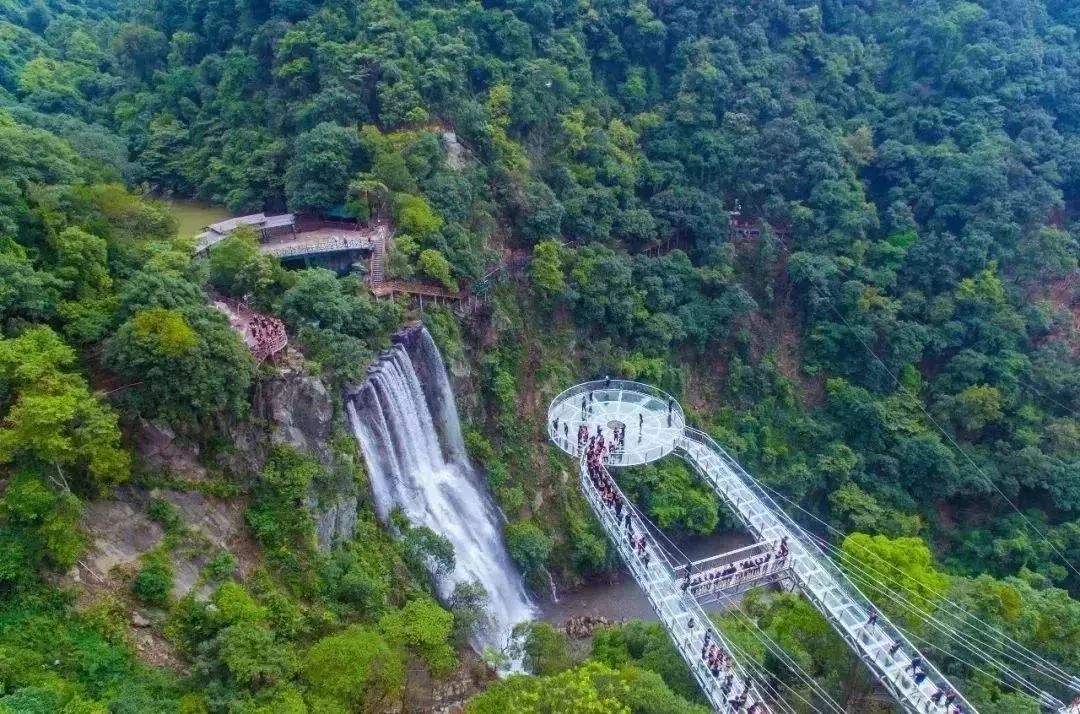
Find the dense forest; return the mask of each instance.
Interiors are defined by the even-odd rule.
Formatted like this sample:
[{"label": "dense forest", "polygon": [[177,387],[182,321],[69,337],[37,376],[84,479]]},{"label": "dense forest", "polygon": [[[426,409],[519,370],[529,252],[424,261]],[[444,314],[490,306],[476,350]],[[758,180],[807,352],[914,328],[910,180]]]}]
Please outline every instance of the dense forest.
[{"label": "dense forest", "polygon": [[[858,562],[896,567],[920,599],[866,585],[880,608],[922,635],[980,712],[1039,712],[1039,704],[1002,678],[969,666],[915,610],[960,604],[973,631],[989,624],[1076,674],[1080,662],[1080,7],[1064,0],[863,0],[483,0],[0,0],[0,714],[343,712],[399,711],[415,683],[469,671],[480,689],[490,677],[466,644],[485,602],[482,588],[436,599],[432,573],[454,565],[446,540],[427,528],[379,525],[366,498],[364,465],[336,410],[323,457],[268,441],[255,404],[280,367],[256,363],[205,291],[246,299],[284,321],[304,366],[334,392],[357,379],[414,311],[406,301],[373,301],[359,277],[284,268],[242,230],[199,259],[166,203],[190,197],[239,213],[290,211],[390,218],[395,228],[389,276],[470,291],[507,254],[532,256],[528,269],[496,285],[485,308],[467,316],[436,308],[422,315],[457,379],[467,445],[505,514],[508,551],[538,593],[552,574],[565,589],[610,573],[619,566],[559,454],[543,442],[549,398],[584,378],[607,374],[653,383],[680,397],[691,419],[792,504],[793,514]],[[704,712],[704,701],[659,624],[632,621],[600,630],[583,646],[545,622],[528,625],[519,644],[528,675],[497,680],[467,704],[467,712]],[[799,596],[754,594],[743,608],[851,712],[890,710],[823,619]],[[676,461],[621,472],[620,484],[672,536],[713,533],[733,525],[713,494]],[[93,504],[127,498],[165,535],[108,589],[72,577],[91,542]],[[196,492],[240,507],[251,554],[206,540],[161,492]],[[311,498],[343,482],[363,494],[354,538],[327,551],[315,543]],[[139,446],[150,429],[166,429],[196,452],[208,478],[192,484],[149,464]],[[815,696],[729,615],[719,623],[790,690]],[[172,595],[179,553],[205,562],[189,595]],[[148,612],[166,659],[149,657],[130,622]]]}]

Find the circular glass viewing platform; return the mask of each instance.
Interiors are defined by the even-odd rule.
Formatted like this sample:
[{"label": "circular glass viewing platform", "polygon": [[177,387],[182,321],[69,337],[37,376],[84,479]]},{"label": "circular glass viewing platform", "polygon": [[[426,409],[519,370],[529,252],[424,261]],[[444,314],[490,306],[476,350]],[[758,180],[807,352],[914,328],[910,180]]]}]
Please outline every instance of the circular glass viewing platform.
[{"label": "circular glass viewing platform", "polygon": [[547,428],[550,439],[561,449],[572,456],[579,457],[578,432],[582,423],[587,427],[589,436],[597,435],[597,427],[609,443],[616,428],[626,427],[623,447],[612,452],[605,460],[609,466],[631,466],[645,464],[661,458],[674,450],[677,438],[682,435],[686,420],[681,406],[669,394],[648,385],[630,381],[610,379],[583,383],[570,388],[558,395],[549,406]]}]

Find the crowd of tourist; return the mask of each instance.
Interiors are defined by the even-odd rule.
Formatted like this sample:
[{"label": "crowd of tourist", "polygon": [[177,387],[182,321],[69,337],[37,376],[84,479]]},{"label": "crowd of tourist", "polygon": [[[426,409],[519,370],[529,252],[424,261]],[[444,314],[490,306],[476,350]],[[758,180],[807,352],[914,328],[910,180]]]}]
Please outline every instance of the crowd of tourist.
[{"label": "crowd of tourist", "polygon": [[587,472],[593,487],[599,495],[603,504],[615,513],[615,521],[623,526],[629,543],[644,567],[648,568],[652,557],[647,546],[644,535],[637,536],[634,527],[634,519],[630,508],[624,504],[624,500],[612,479],[603,465],[604,458],[611,450],[620,448],[622,429],[615,429],[610,442],[605,439],[602,426],[598,425],[595,435],[589,436],[586,426],[582,425],[578,430],[579,447],[586,447],[585,460]]},{"label": "crowd of tourist", "polygon": [[276,318],[255,314],[248,323],[247,336],[247,343],[257,361],[263,361],[284,347],[287,342],[285,327],[282,321]]},{"label": "crowd of tourist", "polygon": [[773,571],[786,566],[789,553],[788,538],[784,535],[775,550],[756,556],[748,557],[740,561],[712,568],[693,575],[688,566],[681,587],[684,592],[689,590],[695,596],[711,593]]},{"label": "crowd of tourist", "polygon": [[[734,693],[735,679],[732,669],[733,661],[723,648],[712,641],[712,635],[710,630],[706,629],[703,636],[703,641],[701,649],[701,659],[706,668],[713,678],[721,682],[720,686],[724,697],[732,696],[726,700],[735,712],[740,712],[746,704],[752,683],[748,677],[738,693]],[[764,711],[762,703],[754,703],[746,710],[748,714],[758,714]],[[688,626],[693,627],[693,619]]]}]

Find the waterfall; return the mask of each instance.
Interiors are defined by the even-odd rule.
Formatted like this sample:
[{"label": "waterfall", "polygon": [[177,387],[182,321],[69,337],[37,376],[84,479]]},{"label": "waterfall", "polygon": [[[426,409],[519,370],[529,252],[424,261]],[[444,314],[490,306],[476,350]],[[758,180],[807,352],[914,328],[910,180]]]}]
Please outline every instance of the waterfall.
[{"label": "waterfall", "polygon": [[549,569],[543,566],[542,569],[547,576],[549,584],[552,602],[558,604],[559,602],[556,585],[553,577]]},{"label": "waterfall", "polygon": [[345,402],[348,419],[366,460],[378,518],[386,524],[393,508],[400,508],[413,525],[429,527],[452,542],[456,560],[455,570],[437,581],[439,596],[445,601],[459,583],[477,581],[487,589],[489,621],[474,637],[473,645],[481,652],[486,645],[502,651],[510,641],[514,624],[534,618],[535,611],[502,540],[499,512],[466,455],[456,406],[441,356],[426,328],[411,328],[395,336],[394,346],[369,369],[368,378],[362,385],[345,389]]}]

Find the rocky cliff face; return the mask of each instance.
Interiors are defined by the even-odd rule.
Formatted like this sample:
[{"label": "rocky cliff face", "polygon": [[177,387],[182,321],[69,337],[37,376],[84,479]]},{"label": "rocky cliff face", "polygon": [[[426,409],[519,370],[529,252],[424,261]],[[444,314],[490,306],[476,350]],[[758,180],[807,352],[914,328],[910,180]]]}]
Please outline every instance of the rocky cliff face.
[{"label": "rocky cliff face", "polygon": [[319,548],[328,551],[335,543],[351,538],[356,526],[360,495],[356,484],[339,461],[342,457],[330,447],[334,433],[335,407],[331,391],[321,379],[306,373],[304,363],[289,364],[275,375],[262,381],[257,390],[253,406],[257,425],[260,421],[268,428],[270,444],[285,444],[313,456],[334,476],[331,482],[322,484],[307,500],[314,517]]},{"label": "rocky cliff face", "polygon": [[329,445],[333,428],[334,408],[330,391],[320,378],[307,373],[302,362],[288,364],[277,373],[261,381],[257,387],[253,404],[253,414],[256,424],[261,421],[268,429],[270,442],[274,444],[286,444],[316,457],[323,465],[332,466],[333,458]]},{"label": "rocky cliff face", "polygon": [[[331,391],[319,377],[309,374],[302,359],[292,354],[277,372],[259,381],[255,388],[250,419],[233,425],[229,431],[230,449],[209,459],[194,445],[168,428],[142,421],[138,428],[136,442],[139,466],[146,471],[174,483],[176,487],[148,489],[130,487],[119,490],[114,500],[89,503],[84,521],[92,545],[72,574],[73,580],[93,586],[113,584],[109,574],[116,568],[135,568],[140,557],[161,542],[162,532],[146,515],[147,504],[153,497],[172,503],[189,529],[204,536],[214,547],[230,551],[236,557],[242,574],[257,565],[257,547],[250,541],[245,521],[246,497],[221,498],[206,494],[216,469],[238,479],[255,476],[263,469],[271,445],[283,443],[315,457],[333,477],[311,493],[307,503],[314,517],[319,548],[329,550],[335,543],[353,536],[361,497],[358,487],[340,462],[344,457],[330,447],[334,432],[335,407]],[[173,563],[176,574],[174,597],[181,597],[195,585],[199,562],[190,563],[181,558]]]},{"label": "rocky cliff face", "polygon": [[[354,534],[362,495],[348,460],[360,458],[332,447],[337,416],[333,393],[319,377],[308,373],[302,357],[292,353],[281,366],[255,384],[250,417],[229,427],[226,448],[209,453],[169,428],[142,421],[133,430],[136,465],[142,476],[114,493],[112,499],[87,502],[83,520],[89,546],[77,563],[59,582],[78,587],[80,608],[118,593],[131,608],[128,629],[142,659],[152,665],[184,670],[183,658],[175,653],[164,634],[165,611],[139,604],[125,596],[147,553],[163,551],[171,564],[173,601],[192,593],[198,599],[207,599],[213,591],[206,578],[206,566],[217,556],[228,552],[242,581],[262,566],[262,554],[246,522],[249,486],[264,468],[271,446],[282,443],[317,458],[329,476],[314,486],[306,504],[312,511],[319,548],[327,550]],[[168,533],[150,514],[164,502],[181,524]]]}]

